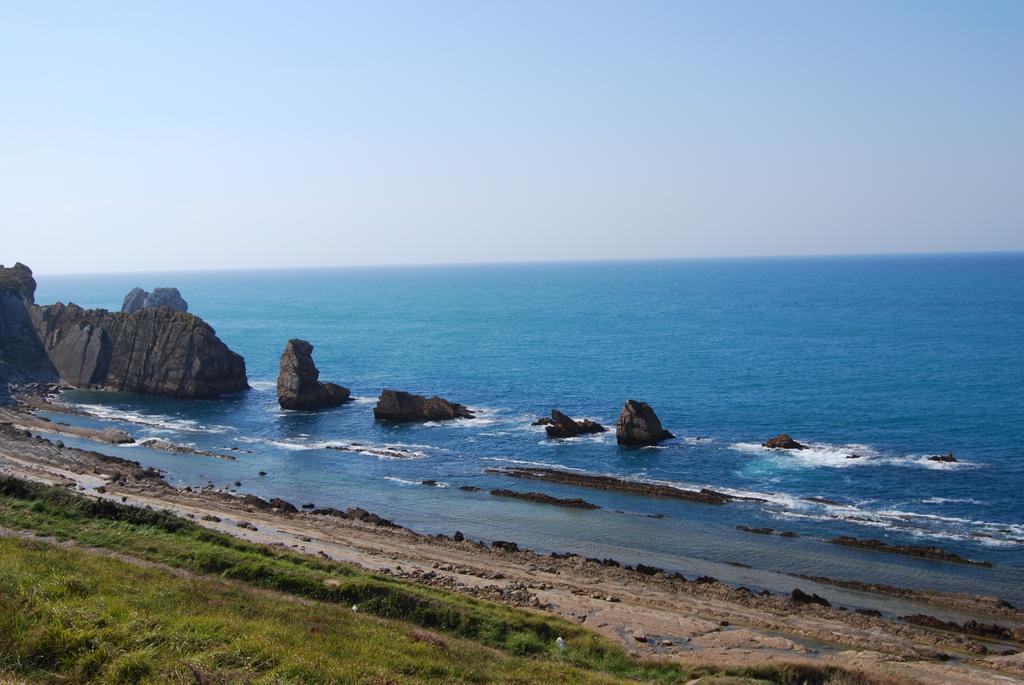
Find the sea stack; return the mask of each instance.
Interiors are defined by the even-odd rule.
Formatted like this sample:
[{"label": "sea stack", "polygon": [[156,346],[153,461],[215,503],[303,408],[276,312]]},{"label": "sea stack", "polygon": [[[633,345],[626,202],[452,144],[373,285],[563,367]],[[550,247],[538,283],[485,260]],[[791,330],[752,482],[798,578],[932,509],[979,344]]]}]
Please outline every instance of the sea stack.
[{"label": "sea stack", "polygon": [[787,434],[783,433],[776,436],[762,443],[763,447],[773,449],[802,450],[807,448],[807,446],[796,441]]},{"label": "sea stack", "polygon": [[551,413],[551,421],[546,426],[546,432],[549,438],[561,439],[574,437],[584,434],[590,434],[606,432],[606,428],[599,423],[586,419],[577,421],[554,408]]},{"label": "sea stack", "polygon": [[654,411],[647,403],[634,400],[627,400],[616,423],[616,437],[618,444],[624,445],[641,446],[654,445],[664,440],[675,437],[672,433],[665,429]]},{"label": "sea stack", "polygon": [[374,410],[374,417],[378,420],[403,423],[423,421],[438,421],[458,419],[471,419],[475,417],[473,412],[463,405],[435,396],[428,398],[403,391],[384,389]]},{"label": "sea stack", "polygon": [[277,387],[278,404],[283,408],[292,410],[315,409],[340,405],[350,399],[349,389],[333,383],[323,383],[319,381],[319,372],[312,359],[313,344],[301,339],[290,339],[286,345],[280,359]]}]

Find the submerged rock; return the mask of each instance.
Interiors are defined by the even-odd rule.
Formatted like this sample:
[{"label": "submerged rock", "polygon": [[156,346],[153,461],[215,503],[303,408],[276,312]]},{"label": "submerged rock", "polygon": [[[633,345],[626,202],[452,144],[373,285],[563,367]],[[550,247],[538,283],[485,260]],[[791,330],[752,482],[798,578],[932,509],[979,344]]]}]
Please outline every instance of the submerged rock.
[{"label": "submerged rock", "polygon": [[225,345],[210,326],[194,315],[164,307],[146,307],[131,314],[109,312],[103,309],[87,310],[75,305],[58,304],[31,307],[30,314],[35,330],[50,361],[65,383],[78,388],[96,388],[188,398],[209,398],[248,389],[244,359]]},{"label": "submerged rock", "polygon": [[546,426],[546,432],[549,438],[569,438],[584,434],[605,433],[607,429],[598,423],[587,419],[576,421],[554,408],[551,413],[551,417]]},{"label": "submerged rock", "polygon": [[661,441],[675,437],[672,433],[662,427],[661,423],[654,411],[647,403],[634,400],[627,400],[616,423],[616,439],[619,444],[641,446],[654,445]]},{"label": "submerged rock", "polygon": [[122,306],[122,313],[130,314],[146,307],[168,307],[175,311],[188,312],[188,305],[177,288],[167,287],[155,288],[153,292],[149,293],[141,288],[136,287],[129,292],[124,299]]},{"label": "submerged rock", "polygon": [[428,398],[403,391],[384,389],[381,394],[377,404],[374,409],[374,417],[378,420],[396,422],[436,421],[459,419],[473,419],[475,414],[463,405],[451,402],[438,396]]},{"label": "submerged rock", "polygon": [[314,409],[339,405],[351,399],[349,389],[333,383],[324,383],[319,381],[319,372],[312,359],[313,346],[309,342],[299,339],[290,339],[286,345],[280,359],[277,383],[277,397],[279,405],[285,409]]},{"label": "submerged rock", "polygon": [[763,447],[774,449],[801,450],[806,449],[807,446],[796,441],[787,434],[783,433],[776,436],[762,443]]}]

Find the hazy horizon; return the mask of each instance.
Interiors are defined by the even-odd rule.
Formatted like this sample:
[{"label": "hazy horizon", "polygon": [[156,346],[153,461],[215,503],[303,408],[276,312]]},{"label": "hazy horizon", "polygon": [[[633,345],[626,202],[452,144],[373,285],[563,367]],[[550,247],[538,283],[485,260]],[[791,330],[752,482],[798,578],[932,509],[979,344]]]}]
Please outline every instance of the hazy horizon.
[{"label": "hazy horizon", "polygon": [[22,261],[41,274],[98,273],[406,265],[1021,251],[1024,239],[1024,3],[872,2],[829,5],[809,2],[615,3],[567,1],[559,4],[384,3],[177,3],[160,7],[117,2],[8,4],[0,8],[0,68],[5,85],[0,116],[0,263]]},{"label": "hazy horizon", "polygon": [[[715,255],[691,257],[603,258],[566,260],[562,259],[467,261],[463,262],[404,262],[361,264],[316,264],[292,266],[245,266],[225,268],[167,269],[92,271],[41,271],[26,263],[31,268],[35,276],[81,276],[174,274],[261,271],[380,269],[509,266],[578,265],[597,264],[623,264],[698,261],[727,261],[794,260],[896,258],[978,256],[1001,256],[1024,255],[1024,250],[968,250],[963,251],[808,254],[740,255]],[[0,265],[11,267],[17,259]]]}]

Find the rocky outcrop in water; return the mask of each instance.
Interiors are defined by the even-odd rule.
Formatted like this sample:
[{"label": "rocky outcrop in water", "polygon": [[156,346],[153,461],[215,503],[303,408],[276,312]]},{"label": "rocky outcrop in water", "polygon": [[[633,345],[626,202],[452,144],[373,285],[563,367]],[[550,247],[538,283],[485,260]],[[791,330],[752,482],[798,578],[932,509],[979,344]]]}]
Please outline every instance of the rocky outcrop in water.
[{"label": "rocky outcrop in water", "polygon": [[958,460],[951,451],[948,453],[943,455],[939,455],[929,456],[928,460],[936,462],[945,463],[954,463],[958,462]]},{"label": "rocky outcrop in water", "polygon": [[591,434],[603,432],[608,430],[600,424],[588,419],[577,421],[556,409],[552,409],[550,420],[544,424],[536,422],[532,425],[546,425],[546,432],[549,438],[559,439],[576,437],[582,434]]},{"label": "rocky outcrop in water", "polygon": [[616,423],[616,438],[618,443],[623,445],[642,446],[654,445],[664,440],[676,437],[663,427],[655,412],[647,403],[634,400],[627,400]]},{"label": "rocky outcrop in water", "polygon": [[217,336],[210,326],[194,315],[164,307],[145,307],[131,314],[109,312],[103,309],[87,310],[73,304],[59,304],[31,307],[30,314],[38,339],[61,379],[73,387],[96,388],[188,398],[209,398],[248,389],[244,358],[229,349]]},{"label": "rocky outcrop in water", "polygon": [[188,312],[188,305],[181,295],[178,289],[173,287],[155,288],[151,294],[141,288],[136,287],[131,290],[124,299],[121,312],[131,314],[145,307],[168,307],[175,311]]},{"label": "rocky outcrop in water", "polygon": [[349,389],[333,383],[319,382],[319,372],[312,359],[313,346],[309,342],[299,339],[290,339],[286,345],[280,359],[277,383],[277,396],[279,405],[283,408],[292,410],[321,408],[340,405],[350,399]]},{"label": "rocky outcrop in water", "polygon": [[8,401],[6,384],[41,383],[56,383],[60,377],[47,356],[33,326],[29,311],[34,302],[36,283],[29,268],[21,263],[17,263],[8,269],[0,265],[0,405]]},{"label": "rocky outcrop in water", "polygon": [[451,402],[443,398],[435,396],[428,398],[402,391],[384,389],[373,412],[376,420],[396,422],[440,421],[458,419],[473,419],[475,414],[463,405]]},{"label": "rocky outcrop in water", "polygon": [[762,443],[763,447],[774,449],[800,450],[807,449],[806,445],[799,443],[787,434],[783,433],[776,436]]}]

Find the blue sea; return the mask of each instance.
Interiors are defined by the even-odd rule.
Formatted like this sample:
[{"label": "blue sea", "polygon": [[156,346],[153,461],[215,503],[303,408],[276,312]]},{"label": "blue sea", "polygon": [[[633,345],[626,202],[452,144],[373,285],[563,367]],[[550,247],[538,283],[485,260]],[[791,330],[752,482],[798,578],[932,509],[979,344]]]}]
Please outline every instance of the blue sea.
[{"label": "blue sea", "polygon": [[[106,450],[163,469],[173,484],[218,487],[334,507],[362,506],[420,532],[508,540],[539,551],[564,551],[660,566],[689,576],[707,574],[754,588],[789,591],[797,573],[993,595],[1024,601],[1024,256],[1017,254],[750,259],[40,276],[37,303],[62,301],[117,310],[131,287],[177,286],[189,303],[246,362],[252,391],[215,401],[182,401],[99,392],[69,392],[65,398],[142,438],[157,437],[212,450],[235,448],[236,462],[129,446]],[[766,500],[718,506],[650,498],[511,479],[484,469],[536,463],[642,480],[705,487]],[[612,433],[555,442],[530,423],[554,408],[612,426],[625,399],[648,401],[677,438],[652,449],[619,448]],[[274,390],[279,354],[293,336],[310,340],[322,379],[350,387],[356,401],[321,413],[280,411]],[[382,387],[440,395],[478,410],[477,420],[395,427],[374,422],[371,411]],[[826,542],[838,534],[944,548],[995,565],[981,568],[843,548]],[[490,496],[493,487],[585,498],[603,508],[583,511]],[[802,452],[768,451],[759,443],[782,431],[811,446]],[[737,531],[739,525],[794,531],[801,537],[784,539]],[[928,461],[927,457],[952,451],[957,463]],[[101,419],[53,417],[94,426]],[[403,458],[389,458],[381,448],[401,451]]]}]

